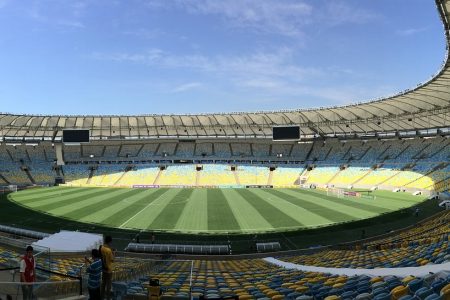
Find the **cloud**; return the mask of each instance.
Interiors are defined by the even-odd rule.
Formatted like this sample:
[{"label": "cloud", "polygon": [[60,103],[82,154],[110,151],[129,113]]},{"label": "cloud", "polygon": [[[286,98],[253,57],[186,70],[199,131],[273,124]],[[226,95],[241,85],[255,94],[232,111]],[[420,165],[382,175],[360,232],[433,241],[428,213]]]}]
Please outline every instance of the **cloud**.
[{"label": "cloud", "polygon": [[66,2],[62,2],[58,6],[58,2],[38,1],[34,1],[32,5],[28,8],[27,13],[28,17],[37,22],[44,24],[56,26],[61,27],[77,29],[82,29],[86,27],[84,23],[80,20],[85,11],[87,7],[87,3],[84,1],[79,0],[79,1],[70,2],[68,6]]},{"label": "cloud", "polygon": [[168,9],[172,8],[182,10],[190,14],[201,15],[212,15],[220,17],[233,27],[252,29],[258,32],[270,33],[274,33],[287,36],[299,36],[302,32],[303,24],[307,22],[313,10],[312,6],[301,1],[283,1],[283,2],[272,0],[261,1],[249,0],[229,0],[225,1],[217,0],[155,0],[147,2],[148,7],[152,9]]},{"label": "cloud", "polygon": [[296,66],[294,62],[293,51],[288,48],[281,48],[271,52],[257,52],[252,54],[239,56],[227,56],[219,55],[215,56],[197,55],[178,55],[158,49],[151,49],[144,53],[93,53],[90,58],[97,60],[121,62],[122,63],[131,63],[173,69],[186,69],[192,71],[207,73],[214,76],[220,76],[225,77],[229,80],[233,80],[238,84],[242,85],[243,82],[247,82],[247,85],[254,85],[258,82],[267,82],[277,80],[300,81],[306,78],[315,77],[323,75],[323,71],[315,68],[308,68]]},{"label": "cloud", "polygon": [[362,24],[374,21],[380,18],[380,15],[368,10],[356,7],[350,5],[346,2],[338,0],[330,0],[326,1],[325,8],[319,12],[316,21],[333,26],[338,26],[344,24]]},{"label": "cloud", "polygon": [[410,36],[418,34],[423,32],[427,30],[429,28],[425,27],[420,27],[422,28],[415,28],[401,29],[396,31],[396,35],[397,34],[401,36]]},{"label": "cloud", "polygon": [[196,89],[203,86],[203,84],[199,82],[192,82],[184,84],[183,84],[176,87],[171,91],[174,93],[178,93],[185,92],[191,90]]},{"label": "cloud", "polygon": [[189,14],[199,15],[214,16],[220,17],[229,25],[233,27],[251,30],[262,33],[268,33],[297,38],[304,35],[305,27],[321,25],[336,26],[347,23],[356,24],[366,23],[378,19],[380,16],[366,9],[355,7],[344,1],[336,0],[327,0],[324,5],[315,7],[311,4],[301,0],[296,1],[258,0],[229,0],[225,1],[219,0],[152,0],[147,2],[147,7],[152,10],[171,9],[175,9],[182,10]]}]

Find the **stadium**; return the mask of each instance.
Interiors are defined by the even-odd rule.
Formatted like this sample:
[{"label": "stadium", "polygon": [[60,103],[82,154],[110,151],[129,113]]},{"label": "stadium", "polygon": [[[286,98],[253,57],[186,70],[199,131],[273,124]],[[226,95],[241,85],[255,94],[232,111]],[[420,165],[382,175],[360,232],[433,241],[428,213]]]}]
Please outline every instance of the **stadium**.
[{"label": "stadium", "polygon": [[341,106],[276,111],[167,115],[62,115],[0,114],[0,187],[0,300],[8,295],[18,300],[22,297],[17,262],[26,246],[32,244],[37,254],[37,281],[34,286],[35,297],[45,299],[85,299],[87,292],[84,258],[92,248],[98,248],[106,234],[112,236],[117,250],[113,273],[112,299],[396,299],[450,299],[450,191],[450,62],[448,56],[450,41],[450,0],[436,0],[436,6],[444,28],[447,50],[441,69],[429,80],[415,87],[385,98]]}]

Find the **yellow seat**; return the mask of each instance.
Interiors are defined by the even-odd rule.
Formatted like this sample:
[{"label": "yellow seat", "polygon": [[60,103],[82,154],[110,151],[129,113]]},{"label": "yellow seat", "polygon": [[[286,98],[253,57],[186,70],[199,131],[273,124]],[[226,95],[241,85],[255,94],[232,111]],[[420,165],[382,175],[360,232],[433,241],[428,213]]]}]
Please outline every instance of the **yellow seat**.
[{"label": "yellow seat", "polygon": [[380,282],[384,281],[382,277],[374,277],[369,281],[372,283]]},{"label": "yellow seat", "polygon": [[450,284],[448,284],[442,288],[440,292],[440,295],[443,300],[450,300]]},{"label": "yellow seat", "polygon": [[414,279],[415,279],[415,277],[411,275],[406,277],[401,281],[401,282],[406,285],[407,284]]},{"label": "yellow seat", "polygon": [[337,283],[335,284],[331,287],[336,288],[339,289],[337,288],[342,288],[344,285],[344,283]]},{"label": "yellow seat", "polygon": [[299,286],[294,290],[297,292],[303,293],[309,290],[309,288],[305,286]]},{"label": "yellow seat", "polygon": [[339,296],[335,295],[332,295],[328,296],[324,299],[327,300],[339,300],[342,298]]},{"label": "yellow seat", "polygon": [[397,300],[403,296],[407,295],[409,292],[409,291],[408,287],[404,286],[398,286],[393,289],[392,288],[391,295],[391,300]]}]

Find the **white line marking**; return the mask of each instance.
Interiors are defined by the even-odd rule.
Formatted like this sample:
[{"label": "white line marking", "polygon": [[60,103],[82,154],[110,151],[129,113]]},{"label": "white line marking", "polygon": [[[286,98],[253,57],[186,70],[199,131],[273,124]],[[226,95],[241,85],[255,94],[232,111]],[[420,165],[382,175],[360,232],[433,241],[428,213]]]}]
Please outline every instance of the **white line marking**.
[{"label": "white line marking", "polygon": [[[151,202],[138,212],[126,221],[119,226],[118,228],[121,228],[126,224],[133,219],[142,212],[149,207],[153,205],[158,205],[153,202],[156,202],[159,198],[160,200],[161,196],[166,196],[167,198],[167,194],[162,194],[153,201]],[[178,198],[180,196],[175,196],[170,200]],[[166,206],[170,204],[168,203],[167,203]],[[187,198],[186,202],[188,200]]]},{"label": "white line marking", "polygon": [[119,228],[121,228],[126,224],[133,219],[143,211],[149,207],[150,205],[151,207],[152,202],[151,202],[141,210],[134,215],[126,221],[119,226]]}]

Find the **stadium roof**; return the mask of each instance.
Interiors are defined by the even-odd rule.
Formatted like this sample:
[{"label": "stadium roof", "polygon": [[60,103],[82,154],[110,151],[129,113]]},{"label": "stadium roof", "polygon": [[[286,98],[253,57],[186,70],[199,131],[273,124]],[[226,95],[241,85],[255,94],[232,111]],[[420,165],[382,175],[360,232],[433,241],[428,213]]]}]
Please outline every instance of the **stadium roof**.
[{"label": "stadium roof", "polygon": [[58,139],[62,134],[62,129],[90,129],[92,138],[97,139],[113,139],[171,137],[179,138],[222,137],[266,138],[272,136],[272,126],[299,125],[303,136],[364,135],[372,135],[382,133],[394,133],[398,131],[415,131],[450,127],[450,64],[448,56],[450,41],[450,0],[436,0],[436,4],[443,23],[447,48],[444,63],[438,73],[426,82],[411,89],[389,97],[345,106],[265,112],[247,112],[181,115],[95,116],[52,116],[0,114],[0,134],[5,139],[11,138]]}]

